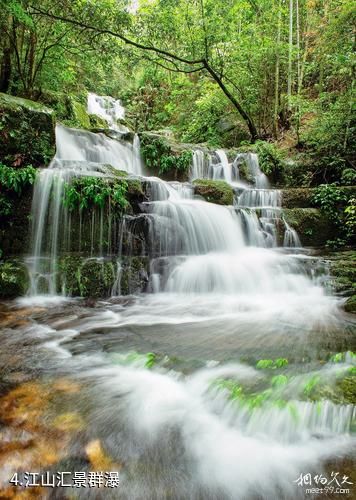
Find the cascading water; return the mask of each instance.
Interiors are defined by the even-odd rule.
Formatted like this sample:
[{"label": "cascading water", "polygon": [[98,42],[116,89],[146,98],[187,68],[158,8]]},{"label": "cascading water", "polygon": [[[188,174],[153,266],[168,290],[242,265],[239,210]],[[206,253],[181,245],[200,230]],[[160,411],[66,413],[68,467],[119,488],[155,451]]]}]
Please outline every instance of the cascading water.
[{"label": "cascading water", "polygon": [[[149,293],[98,303],[95,308],[71,308],[70,304],[47,314],[47,325],[24,326],[24,338],[32,336],[56,357],[60,375],[66,374],[84,387],[82,392],[75,394],[75,406],[83,408],[89,436],[104,443],[113,459],[122,468],[121,491],[123,498],[238,500],[248,499],[305,498],[294,482],[302,472],[321,472],[325,463],[348,454],[354,408],[348,404],[337,405],[326,399],[317,403],[307,397],[311,381],[327,381],[335,391],[337,381],[352,368],[355,359],[349,354],[338,367],[328,363],[320,365],[316,350],[346,333],[338,309],[339,300],[327,294],[307,266],[314,260],[302,254],[275,248],[278,242],[276,228],[280,221],[280,192],[269,188],[267,179],[259,168],[257,155],[239,155],[231,165],[222,150],[211,156],[200,150],[193,154],[192,178],[226,179],[235,189],[235,206],[227,207],[195,199],[191,185],[147,177],[143,179],[149,193],[141,205],[142,213],[123,217],[115,255],[117,264],[112,283],[112,295],[120,295],[123,276],[121,255],[135,246],[134,237],[138,231],[145,232],[145,246],[139,255],[150,259]],[[57,154],[49,168],[42,171],[36,183],[33,204],[32,294],[38,293],[41,281],[47,280],[47,293],[57,293],[56,276],[58,255],[68,243],[71,219],[61,201],[65,184],[77,175],[108,176],[107,164],[136,175],[142,174],[137,137],[133,143],[119,142],[104,136],[57,126]],[[275,364],[272,371],[254,368],[258,358],[282,358],[281,372]],[[284,246],[300,246],[296,233],[286,224]],[[133,351],[157,353],[157,369]],[[304,372],[298,375],[288,365],[286,357]],[[104,239],[103,230],[91,239]],[[315,343],[306,354],[305,347],[307,342]]]},{"label": "cascading water", "polygon": [[[140,155],[140,143],[136,133],[132,143],[110,138],[101,133],[94,133],[77,129],[71,129],[57,124],[56,129],[56,155],[47,169],[42,170],[37,178],[34,190],[32,213],[32,232],[31,255],[28,259],[28,265],[30,276],[30,287],[29,294],[35,296],[43,292],[52,296],[58,294],[57,273],[57,257],[60,250],[65,250],[69,248],[68,242],[70,218],[68,211],[63,204],[64,188],[74,178],[78,176],[104,177],[113,175],[111,168],[121,170],[134,175],[142,175],[142,163]],[[103,211],[99,218],[99,245],[101,248],[103,221]],[[92,220],[92,232],[96,233],[95,220]],[[95,101],[98,108],[102,109],[99,102]]]}]

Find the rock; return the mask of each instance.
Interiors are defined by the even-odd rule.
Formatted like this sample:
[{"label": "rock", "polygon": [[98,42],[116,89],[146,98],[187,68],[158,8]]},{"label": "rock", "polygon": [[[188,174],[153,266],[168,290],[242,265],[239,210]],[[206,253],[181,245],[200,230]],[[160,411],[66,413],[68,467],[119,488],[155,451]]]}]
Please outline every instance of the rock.
[{"label": "rock", "polygon": [[14,97],[6,94],[0,93],[0,140],[1,144],[0,157],[0,161],[7,165],[24,166],[31,164],[36,167],[48,165],[55,152],[55,121],[53,111],[38,103],[30,100]]},{"label": "rock", "polygon": [[10,204],[12,210],[7,214],[1,213],[1,207],[0,210],[0,243],[1,257],[6,258],[21,255],[28,251],[29,246],[30,220],[32,197],[32,186],[27,186],[22,192],[20,196],[9,193],[3,193],[2,197],[6,199]]},{"label": "rock", "polygon": [[85,449],[88,458],[91,466],[91,470],[96,471],[118,471],[122,468],[122,464],[114,463],[104,450],[101,443],[99,438],[88,443]]},{"label": "rock", "polygon": [[[105,259],[88,258],[77,255],[68,255],[59,259],[58,276],[58,290],[65,290],[66,295],[83,297],[93,299],[110,297],[113,292],[125,295],[141,292],[145,290],[148,280],[148,257],[138,256],[125,256],[120,259],[120,284],[116,283],[118,274],[118,264],[117,259]],[[119,285],[113,290],[115,284]]]},{"label": "rock", "polygon": [[216,127],[218,131],[218,132],[223,133],[228,132],[232,130],[236,127],[236,123],[235,123],[228,118],[228,117],[225,116],[221,118],[217,121]]},{"label": "rock", "polygon": [[283,209],[282,214],[288,224],[296,230],[299,236],[301,241],[304,246],[318,247],[326,245],[327,240],[333,239],[335,230],[332,221],[318,209],[312,208],[293,208],[289,209]]},{"label": "rock", "polygon": [[344,306],[345,311],[347,312],[356,314],[356,294],[354,294],[347,300]]},{"label": "rock", "polygon": [[206,201],[221,205],[233,205],[233,197],[234,193],[232,188],[227,182],[220,180],[197,179],[193,183],[194,189],[194,193],[203,197]]},{"label": "rock", "polygon": [[15,261],[7,261],[0,263],[0,299],[13,298],[25,295],[26,292],[29,286],[29,280],[28,273],[27,269],[23,263],[13,260]]},{"label": "rock", "polygon": [[347,296],[356,295],[356,251],[351,250],[349,251],[340,251],[329,254],[324,257],[329,263],[329,271],[332,278],[332,285],[337,293]]},{"label": "rock", "polygon": [[90,130],[91,126],[91,124],[89,116],[86,109],[86,106],[73,98],[72,97],[70,101],[71,103],[71,108],[74,120],[77,126],[84,129]]}]

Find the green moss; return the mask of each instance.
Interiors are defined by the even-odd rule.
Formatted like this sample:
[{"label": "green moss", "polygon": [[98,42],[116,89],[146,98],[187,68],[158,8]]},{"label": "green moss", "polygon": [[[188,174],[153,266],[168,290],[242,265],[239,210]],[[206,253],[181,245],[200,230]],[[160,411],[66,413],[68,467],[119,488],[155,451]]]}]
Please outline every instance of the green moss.
[{"label": "green moss", "polygon": [[108,129],[108,122],[103,118],[97,115],[93,114],[89,114],[88,116],[91,128],[96,129]]},{"label": "green moss", "polygon": [[89,129],[91,128],[91,124],[88,113],[87,114],[86,108],[84,105],[72,98],[71,100],[71,104],[74,120],[75,122],[80,128]]},{"label": "green moss", "polygon": [[88,259],[83,262],[80,268],[77,272],[77,276],[80,293],[80,296],[85,297],[97,298],[110,296],[116,273],[113,262],[108,262],[95,259]]},{"label": "green moss", "polygon": [[47,165],[53,156],[55,151],[55,138],[54,129],[55,123],[53,111],[38,103],[25,99],[18,98],[0,93],[0,140],[1,144],[0,155],[0,161],[8,165],[21,166],[31,164],[34,166],[43,166]]},{"label": "green moss", "polygon": [[28,289],[29,283],[28,273],[26,267],[21,262],[15,261],[7,261],[0,263],[0,299],[20,297],[24,295]]},{"label": "green moss", "polygon": [[194,188],[194,193],[203,197],[206,201],[221,205],[233,205],[233,190],[229,184],[221,180],[216,180],[198,179],[193,182]]},{"label": "green moss", "polygon": [[340,381],[337,383],[337,387],[341,390],[343,397],[343,402],[347,403],[356,404],[356,377],[351,375],[344,378]]}]

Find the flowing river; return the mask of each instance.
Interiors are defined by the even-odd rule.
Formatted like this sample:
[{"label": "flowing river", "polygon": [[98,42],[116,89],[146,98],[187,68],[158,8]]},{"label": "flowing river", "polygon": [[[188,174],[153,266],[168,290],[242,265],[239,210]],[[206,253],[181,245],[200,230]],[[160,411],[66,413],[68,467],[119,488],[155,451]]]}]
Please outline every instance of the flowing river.
[{"label": "flowing river", "polygon": [[[297,233],[282,219],[279,190],[270,189],[267,178],[260,171],[256,154],[239,154],[231,164],[222,149],[210,154],[195,150],[190,178],[223,179],[235,189],[233,206],[219,206],[194,196],[191,183],[165,182],[159,178],[145,177],[137,135],[127,141],[125,128],[113,126],[125,111],[116,102],[89,95],[89,109],[110,120],[113,137],[56,126],[57,152],[50,166],[42,170],[35,184],[32,212],[32,244],[27,263],[32,283],[27,297],[2,304],[1,388],[3,392],[0,415],[8,446],[0,456],[0,480],[3,490],[15,472],[66,472],[117,471],[121,480],[118,487],[60,488],[33,487],[37,498],[208,499],[291,499],[311,497],[297,481],[301,474],[351,476],[355,446],[353,434],[355,409],[341,393],[346,380],[354,374],[355,357],[351,351],[356,322],[340,308],[342,300],[329,291],[326,266],[301,247]],[[109,176],[108,164],[146,182],[149,195],[136,216],[124,216],[114,247],[102,244],[113,227],[105,222],[106,212],[91,220],[91,253],[86,257],[101,262],[113,255],[118,261],[110,298],[93,301],[72,297],[58,292],[58,258],[76,243],[79,250],[81,234],[72,235],[73,217],[61,202],[66,184],[79,176]],[[144,218],[149,228],[143,253],[149,262],[144,292],[121,295],[123,246],[126,228]],[[242,162],[249,175],[249,183],[239,178]],[[280,226],[284,229],[282,241],[277,237]]]}]

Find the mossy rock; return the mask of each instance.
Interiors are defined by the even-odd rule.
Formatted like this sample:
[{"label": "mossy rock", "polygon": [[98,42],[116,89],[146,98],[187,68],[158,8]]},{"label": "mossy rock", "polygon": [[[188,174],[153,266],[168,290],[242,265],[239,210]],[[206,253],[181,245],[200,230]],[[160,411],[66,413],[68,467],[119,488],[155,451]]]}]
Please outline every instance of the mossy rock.
[{"label": "mossy rock", "polygon": [[0,161],[7,165],[22,166],[31,164],[36,167],[39,166],[46,166],[55,154],[55,121],[53,111],[39,103],[26,99],[14,97],[6,94],[0,93],[0,140],[1,144],[0,155]]},{"label": "mossy rock", "polygon": [[86,298],[105,298],[111,296],[116,279],[118,275],[118,265],[120,265],[120,294],[125,295],[135,293],[139,293],[145,290],[148,280],[148,258],[139,256],[135,257],[123,257],[120,263],[112,259],[86,258],[80,255],[71,254],[63,257],[59,259],[58,270],[58,293],[63,292],[67,295],[72,296],[78,296]]},{"label": "mossy rock", "polygon": [[344,306],[345,311],[351,313],[356,314],[356,294],[354,294],[347,300]]},{"label": "mossy rock", "polygon": [[81,103],[72,98],[71,101],[71,107],[75,124],[80,128],[87,129],[88,131],[91,127],[91,124],[90,119],[85,106]]},{"label": "mossy rock", "polygon": [[105,130],[109,128],[108,123],[105,119],[97,115],[93,114],[89,114],[88,116],[91,128],[97,130]]},{"label": "mossy rock", "polygon": [[343,395],[343,402],[345,403],[356,404],[356,376],[351,375],[344,378],[340,381],[337,384],[337,386],[341,391]]},{"label": "mossy rock", "polygon": [[332,283],[336,292],[340,293],[347,296],[352,295],[356,295],[356,251],[350,250],[351,251],[334,252],[326,256],[326,258],[329,262],[329,268],[332,279]]},{"label": "mossy rock", "polygon": [[[5,192],[1,194],[0,199],[0,248],[3,258],[7,258],[13,256],[19,256],[28,251],[30,236],[30,223],[33,186],[27,186],[22,191],[20,195],[12,192]],[[11,208],[8,212],[1,211],[1,201],[5,202],[6,206]]]},{"label": "mossy rock", "polygon": [[334,237],[334,227],[332,221],[318,209],[312,208],[294,208],[290,209],[283,209],[282,214],[288,224],[296,230],[304,246],[319,247],[324,246],[326,242]]},{"label": "mossy rock", "polygon": [[226,182],[221,180],[198,179],[193,182],[194,188],[194,193],[203,197],[206,201],[221,205],[232,205],[234,195],[232,187]]},{"label": "mossy rock", "polygon": [[29,279],[28,272],[26,266],[22,263],[15,260],[0,262],[0,299],[14,298],[25,295],[29,287]]}]

